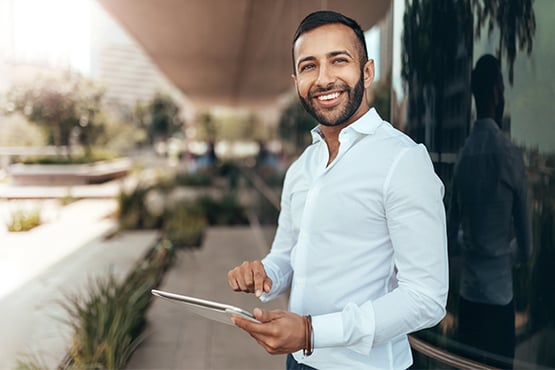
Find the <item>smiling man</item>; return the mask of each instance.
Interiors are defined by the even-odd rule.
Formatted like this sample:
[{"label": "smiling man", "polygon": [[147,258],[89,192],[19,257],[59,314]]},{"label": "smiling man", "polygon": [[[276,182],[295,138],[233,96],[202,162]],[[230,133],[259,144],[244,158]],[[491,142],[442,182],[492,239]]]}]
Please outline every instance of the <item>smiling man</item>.
[{"label": "smiling man", "polygon": [[320,11],[308,15],[300,24],[293,41],[294,82],[300,99],[306,110],[317,119],[319,125],[312,132],[313,142],[288,170],[283,189],[278,227],[271,251],[262,261],[247,261],[228,272],[228,281],[233,290],[254,293],[264,302],[289,291],[289,311],[254,309],[254,315],[261,323],[234,318],[235,324],[249,333],[264,349],[273,354],[290,354],[287,359],[287,369],[348,369],[397,369],[410,367],[412,360],[407,334],[437,324],[445,314],[448,284],[447,252],[442,182],[435,175],[427,150],[381,119],[368,103],[366,93],[374,78],[374,63],[368,59],[363,32],[355,21],[336,12]]}]

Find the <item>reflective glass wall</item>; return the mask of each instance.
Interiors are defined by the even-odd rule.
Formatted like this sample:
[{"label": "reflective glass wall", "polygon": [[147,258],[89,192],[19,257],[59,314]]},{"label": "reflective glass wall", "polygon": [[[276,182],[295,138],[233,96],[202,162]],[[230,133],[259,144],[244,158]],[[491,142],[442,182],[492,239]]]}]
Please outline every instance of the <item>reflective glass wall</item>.
[{"label": "reflective glass wall", "polygon": [[[555,0],[392,0],[392,8],[391,117],[393,125],[406,132],[416,141],[425,144],[430,152],[437,172],[446,186],[445,206],[450,207],[454,169],[465,141],[473,131],[477,114],[471,88],[471,73],[478,59],[485,54],[493,54],[499,58],[503,75],[505,107],[499,128],[521,152],[524,163],[531,219],[532,252],[528,261],[512,265],[512,301],[509,306],[514,309],[514,361],[508,356],[494,354],[480,345],[461,340],[466,328],[461,327],[460,313],[464,308],[460,293],[463,270],[470,271],[468,254],[451,253],[450,262],[451,281],[447,317],[435,328],[418,333],[416,337],[451,353],[500,367],[530,368],[555,367],[555,226],[555,84],[555,52],[553,37],[555,33]],[[415,367],[434,367],[425,357],[418,356]],[[483,273],[490,279],[502,279],[493,268]],[[473,243],[466,243],[462,234],[461,246],[468,248]],[[487,197],[477,195],[476,199],[488,202]],[[488,333],[474,333],[485,338]]]}]

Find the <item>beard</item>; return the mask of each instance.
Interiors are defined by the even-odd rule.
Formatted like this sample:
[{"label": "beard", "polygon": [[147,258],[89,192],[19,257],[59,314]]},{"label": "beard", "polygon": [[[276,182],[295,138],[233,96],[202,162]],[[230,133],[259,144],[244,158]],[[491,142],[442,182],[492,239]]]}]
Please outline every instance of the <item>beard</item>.
[{"label": "beard", "polygon": [[[302,96],[298,93],[301,102],[306,111],[320,123],[325,126],[339,126],[346,122],[357,110],[361,105],[364,94],[364,85],[363,74],[361,70],[361,75],[359,80],[353,89],[349,85],[340,83],[329,86],[326,88],[314,88],[310,90],[306,98]],[[339,89],[344,91],[348,96],[348,102],[342,106],[336,107],[329,109],[330,110],[317,108],[314,103],[314,95],[327,92],[335,89]]]}]

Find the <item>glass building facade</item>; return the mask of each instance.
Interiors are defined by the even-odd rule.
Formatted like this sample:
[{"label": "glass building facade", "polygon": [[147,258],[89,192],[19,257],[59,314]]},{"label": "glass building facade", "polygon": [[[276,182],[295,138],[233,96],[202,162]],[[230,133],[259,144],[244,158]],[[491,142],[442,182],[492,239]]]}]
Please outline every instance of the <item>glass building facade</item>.
[{"label": "glass building facade", "polygon": [[[438,326],[412,335],[416,368],[476,367],[482,364],[508,368],[555,368],[555,290],[552,285],[555,280],[555,125],[555,50],[552,37],[555,33],[555,0],[391,0],[391,66],[381,66],[390,70],[391,80],[390,122],[428,148],[436,170],[446,187],[445,205],[448,210],[455,163],[476,119],[476,110],[471,90],[471,73],[478,59],[485,54],[494,54],[501,62],[504,82],[505,107],[501,129],[522,152],[526,169],[532,227],[532,254],[528,262],[513,267],[513,303],[515,311],[515,332],[514,359],[504,357],[461,342],[459,319],[460,308],[459,285],[463,257],[456,255],[450,257],[450,290],[447,316]],[[463,361],[469,359],[477,362],[472,365],[454,362],[453,358]]]}]

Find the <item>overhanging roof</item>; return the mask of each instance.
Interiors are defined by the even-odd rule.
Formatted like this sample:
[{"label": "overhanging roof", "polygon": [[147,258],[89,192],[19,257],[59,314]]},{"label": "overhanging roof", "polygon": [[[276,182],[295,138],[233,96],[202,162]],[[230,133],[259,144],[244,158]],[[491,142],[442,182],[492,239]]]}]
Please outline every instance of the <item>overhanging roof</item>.
[{"label": "overhanging roof", "polygon": [[337,10],[357,20],[366,31],[383,18],[389,8],[390,0],[148,0],[98,0],[109,12],[126,28],[171,82],[175,85],[191,100],[202,105],[212,104],[234,106],[248,106],[274,103],[278,97],[291,88],[291,40],[298,23],[310,12],[321,9]]}]

